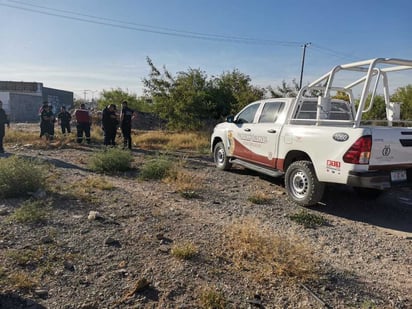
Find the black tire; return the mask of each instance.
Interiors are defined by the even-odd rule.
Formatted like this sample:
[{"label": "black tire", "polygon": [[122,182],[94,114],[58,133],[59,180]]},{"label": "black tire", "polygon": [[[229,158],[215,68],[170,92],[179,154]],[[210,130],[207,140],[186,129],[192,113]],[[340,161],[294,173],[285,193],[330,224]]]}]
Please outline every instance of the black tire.
[{"label": "black tire", "polygon": [[287,168],[285,176],[285,186],[287,190],[289,197],[296,203],[300,205],[305,207],[315,205],[322,199],[325,188],[325,184],[319,181],[317,177],[313,167],[313,163],[309,161],[295,161]]},{"label": "black tire", "polygon": [[222,142],[219,142],[215,145],[214,150],[214,161],[217,168],[221,170],[229,170],[232,166],[232,165],[229,161],[224,145]]},{"label": "black tire", "polygon": [[375,189],[371,188],[355,187],[353,189],[360,198],[369,199],[377,199],[383,192],[383,190]]}]

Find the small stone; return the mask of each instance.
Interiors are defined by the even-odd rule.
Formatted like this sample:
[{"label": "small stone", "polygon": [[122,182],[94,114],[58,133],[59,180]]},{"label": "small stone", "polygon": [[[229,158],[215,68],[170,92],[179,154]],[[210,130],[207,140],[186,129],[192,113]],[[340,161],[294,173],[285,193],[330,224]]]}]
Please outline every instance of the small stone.
[{"label": "small stone", "polygon": [[44,289],[36,289],[34,292],[37,296],[43,299],[46,299],[48,296],[48,291]]},{"label": "small stone", "polygon": [[121,245],[119,241],[120,240],[117,240],[111,237],[108,237],[104,240],[104,244],[108,246],[121,247]]},{"label": "small stone", "polygon": [[49,236],[44,236],[42,237],[41,237],[40,241],[42,242],[40,243],[47,244],[53,243],[53,238]]},{"label": "small stone", "polygon": [[95,220],[101,218],[101,214],[100,216],[99,212],[95,211],[90,211],[88,216],[88,220],[93,221],[91,220]]},{"label": "small stone", "polygon": [[75,268],[73,263],[69,261],[64,261],[64,263],[63,264],[65,269],[70,271],[74,271],[75,269]]}]

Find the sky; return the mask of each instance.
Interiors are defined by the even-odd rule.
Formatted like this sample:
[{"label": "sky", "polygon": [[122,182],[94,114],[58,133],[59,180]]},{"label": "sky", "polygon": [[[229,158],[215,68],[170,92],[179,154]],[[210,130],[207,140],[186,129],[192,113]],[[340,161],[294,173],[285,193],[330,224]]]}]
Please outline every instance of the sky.
[{"label": "sky", "polygon": [[[143,95],[142,79],[148,77],[150,70],[145,58],[150,57],[157,68],[165,68],[174,75],[192,68],[204,71],[208,77],[217,76],[235,69],[251,77],[251,84],[261,87],[278,86],[284,81],[290,83],[294,79],[299,83],[302,66],[303,50],[306,43],[303,84],[307,84],[330,70],[333,66],[356,61],[383,57],[412,59],[412,1],[408,0],[310,0],[143,0],[0,0],[0,80],[9,81],[42,82],[45,87],[74,91],[75,97],[89,100],[98,97],[102,90],[121,89],[130,93]],[[412,84],[412,78],[406,74],[400,76],[391,87],[398,87]]]}]

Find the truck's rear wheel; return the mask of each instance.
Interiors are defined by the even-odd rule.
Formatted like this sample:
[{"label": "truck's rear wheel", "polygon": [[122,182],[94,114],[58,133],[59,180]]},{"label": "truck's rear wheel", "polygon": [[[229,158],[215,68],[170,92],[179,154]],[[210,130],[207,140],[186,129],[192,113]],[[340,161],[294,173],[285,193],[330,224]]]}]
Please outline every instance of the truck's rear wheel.
[{"label": "truck's rear wheel", "polygon": [[314,170],[312,162],[308,161],[295,161],[287,168],[285,176],[285,186],[288,192],[289,197],[298,204],[302,206],[311,206],[316,204],[320,201],[323,196],[325,184],[319,181]]},{"label": "truck's rear wheel", "polygon": [[232,166],[233,165],[229,162],[229,158],[227,156],[224,145],[222,142],[219,142],[215,145],[214,150],[214,161],[217,168],[223,170],[229,170]]}]

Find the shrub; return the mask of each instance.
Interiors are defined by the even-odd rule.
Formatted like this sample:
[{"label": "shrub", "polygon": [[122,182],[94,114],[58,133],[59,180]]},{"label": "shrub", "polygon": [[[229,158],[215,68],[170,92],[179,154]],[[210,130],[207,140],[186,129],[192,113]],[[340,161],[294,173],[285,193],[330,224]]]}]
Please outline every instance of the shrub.
[{"label": "shrub", "polygon": [[0,160],[0,197],[6,198],[11,197],[19,197],[38,190],[39,189],[44,188],[46,176],[46,166],[32,160],[23,159],[16,156],[11,156],[11,157]]},{"label": "shrub", "polygon": [[91,157],[88,165],[90,169],[97,172],[108,173],[122,172],[130,170],[133,157],[130,151],[117,148],[108,148],[98,152]]},{"label": "shrub", "polygon": [[140,170],[139,178],[143,180],[159,180],[164,178],[168,175],[171,170],[173,166],[173,162],[168,158],[163,156],[161,156],[154,158],[150,159],[144,163]]},{"label": "shrub", "polygon": [[306,228],[315,228],[319,226],[322,226],[327,224],[327,220],[323,217],[315,214],[312,214],[304,210],[299,211],[301,212],[289,216],[289,217],[292,221],[298,222],[297,223],[302,225]]},{"label": "shrub", "polygon": [[209,309],[213,308],[214,309],[223,309],[227,307],[227,302],[222,293],[215,288],[213,287],[205,287],[201,289],[199,296],[199,302],[200,308]]},{"label": "shrub", "polygon": [[37,200],[35,201],[29,200],[24,202],[23,202],[21,206],[11,215],[10,220],[22,223],[36,223],[43,222],[47,219],[49,211],[48,210],[48,206],[42,201]]},{"label": "shrub", "polygon": [[188,260],[192,258],[197,255],[198,251],[197,247],[194,244],[190,243],[184,243],[180,244],[177,244],[172,247],[171,252],[172,256],[173,256],[179,259]]},{"label": "shrub", "polygon": [[287,235],[280,235],[276,234],[268,228],[265,228],[262,223],[255,220],[250,219],[234,223],[227,228],[223,245],[224,247],[220,250],[233,262],[237,269],[243,270],[249,272],[257,281],[270,280],[275,275],[284,277],[300,281],[316,278],[316,260],[308,244],[301,239]]}]

